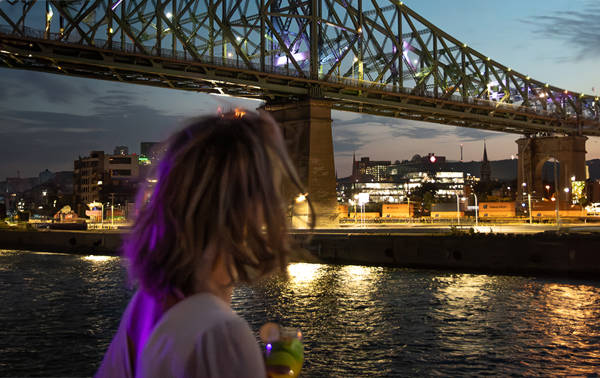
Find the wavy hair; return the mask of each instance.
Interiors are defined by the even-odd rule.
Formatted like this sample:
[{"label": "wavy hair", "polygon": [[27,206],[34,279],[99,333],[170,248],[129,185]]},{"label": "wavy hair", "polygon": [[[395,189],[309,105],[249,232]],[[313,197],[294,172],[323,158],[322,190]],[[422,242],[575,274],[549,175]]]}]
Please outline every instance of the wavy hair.
[{"label": "wavy hair", "polygon": [[286,220],[286,206],[281,191],[283,177],[287,176],[300,192],[304,192],[288,155],[280,129],[267,112],[237,111],[194,119],[166,142],[164,154],[154,173],[156,183],[153,188],[143,186],[138,193],[138,204],[149,191],[151,196],[144,201],[132,230],[122,246],[127,259],[130,280],[154,295],[165,295],[176,290],[187,296],[204,287],[218,257],[223,258],[232,282],[251,283],[277,269],[284,270],[291,249]]}]

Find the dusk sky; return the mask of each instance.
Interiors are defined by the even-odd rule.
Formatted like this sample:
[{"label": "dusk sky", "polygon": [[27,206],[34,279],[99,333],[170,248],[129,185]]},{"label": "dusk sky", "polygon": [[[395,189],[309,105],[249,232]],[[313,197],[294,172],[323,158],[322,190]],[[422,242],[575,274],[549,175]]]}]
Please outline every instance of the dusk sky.
[{"label": "dusk sky", "polygon": [[[183,119],[195,115],[215,112],[219,105],[226,108],[240,106],[256,108],[260,102],[142,86],[6,69],[0,69],[0,180],[16,176],[19,170],[21,177],[34,176],[46,168],[55,171],[73,169],[73,160],[94,150],[112,151],[115,145],[127,145],[132,152],[139,152],[140,141],[160,141],[178,127]],[[600,2],[589,0],[511,0],[501,1],[461,0],[404,0],[405,4],[448,33],[471,47],[520,72],[541,81],[586,94],[599,94],[600,87]],[[368,156],[377,160],[404,160],[418,154],[433,152],[450,160],[459,160],[459,144],[464,144],[464,160],[481,160],[484,138],[488,141],[488,157],[493,160],[509,158],[516,153],[515,140],[520,136],[343,112],[332,112],[336,169],[339,176],[349,175],[353,150],[357,156]],[[600,157],[600,145],[596,137],[587,142],[588,159]]]}]

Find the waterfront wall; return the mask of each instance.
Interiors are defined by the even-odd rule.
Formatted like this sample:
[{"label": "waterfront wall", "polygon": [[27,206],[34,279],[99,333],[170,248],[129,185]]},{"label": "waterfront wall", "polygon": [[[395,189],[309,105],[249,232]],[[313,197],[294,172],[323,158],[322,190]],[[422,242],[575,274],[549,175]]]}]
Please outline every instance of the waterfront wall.
[{"label": "waterfront wall", "polygon": [[[301,247],[292,259],[296,261],[378,265],[505,274],[544,274],[564,276],[578,276],[600,279],[600,234],[567,234],[545,233],[516,235],[512,234],[422,234],[402,235],[386,234],[318,233],[307,238],[307,234],[297,233],[293,235]],[[10,231],[0,230],[0,248],[69,253],[118,255],[123,234],[115,232],[45,231]]]},{"label": "waterfront wall", "polygon": [[123,233],[115,232],[66,231],[26,231],[0,230],[0,248],[7,249],[19,249],[36,251],[87,254],[119,255],[121,246]]},{"label": "waterfront wall", "polygon": [[600,279],[600,234],[572,234],[541,233],[537,234],[477,234],[431,235],[367,235],[363,234],[329,235],[316,235],[304,246],[321,260],[327,262],[393,266],[507,274],[542,274]]}]

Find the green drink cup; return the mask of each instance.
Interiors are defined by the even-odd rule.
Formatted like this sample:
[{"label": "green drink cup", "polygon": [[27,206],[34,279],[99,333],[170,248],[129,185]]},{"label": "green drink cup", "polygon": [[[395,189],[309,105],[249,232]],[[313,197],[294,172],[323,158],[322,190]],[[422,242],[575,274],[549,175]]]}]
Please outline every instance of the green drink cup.
[{"label": "green drink cup", "polygon": [[294,328],[282,327],[275,323],[268,323],[262,326],[260,332],[262,341],[265,343],[265,363],[267,368],[268,376],[272,378],[291,377],[298,377],[303,363],[303,346],[301,341],[302,333],[298,330]]}]

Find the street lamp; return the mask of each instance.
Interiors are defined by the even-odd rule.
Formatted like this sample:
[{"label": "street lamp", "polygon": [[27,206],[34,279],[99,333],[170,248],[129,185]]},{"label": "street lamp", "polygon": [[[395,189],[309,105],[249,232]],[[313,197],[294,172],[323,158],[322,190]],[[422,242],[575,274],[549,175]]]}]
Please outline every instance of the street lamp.
[{"label": "street lamp", "polygon": [[356,224],[356,202],[354,200],[350,199],[349,198],[348,202],[351,207],[354,206],[354,218]]},{"label": "street lamp", "polygon": [[474,197],[475,201],[475,225],[478,226],[478,198],[476,194],[477,193],[472,193]]},{"label": "street lamp", "polygon": [[456,207],[457,221],[458,225],[460,225],[460,204],[459,200],[460,200],[459,196],[459,192],[458,191],[454,194],[456,194],[457,208]]},{"label": "street lamp", "polygon": [[559,205],[560,199],[559,201],[558,182],[558,174],[557,169],[558,169],[557,165],[558,161],[556,158],[553,158],[554,181],[554,191],[556,199],[555,200],[555,206],[556,220],[557,228],[560,228],[560,222]]},{"label": "street lamp", "polygon": [[294,211],[295,204],[296,204],[300,204],[306,201],[306,195],[308,194],[302,193],[296,197],[294,202],[296,203],[291,205],[291,222],[290,222],[293,229],[294,224],[293,223],[294,215]]},{"label": "street lamp", "polygon": [[369,193],[359,193],[358,196],[358,203],[360,207],[361,211],[361,221],[363,228],[365,225],[365,206],[369,201]]},{"label": "street lamp", "polygon": [[[475,201],[475,225],[478,226],[478,199],[476,194],[474,193],[472,193],[474,197]],[[464,197],[460,199],[463,201],[466,201],[467,199],[468,198]]]},{"label": "street lamp", "polygon": [[528,205],[529,219],[529,223],[532,224],[532,217],[531,200],[531,194],[529,193],[527,194],[528,200]]}]

